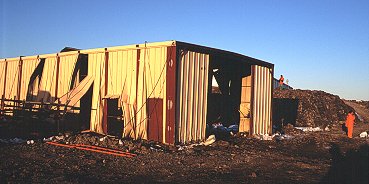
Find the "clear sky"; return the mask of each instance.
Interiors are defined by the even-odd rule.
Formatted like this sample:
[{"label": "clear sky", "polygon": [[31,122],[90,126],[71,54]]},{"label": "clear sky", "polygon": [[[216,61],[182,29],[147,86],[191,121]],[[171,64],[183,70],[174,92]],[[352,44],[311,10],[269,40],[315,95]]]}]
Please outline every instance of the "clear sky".
[{"label": "clear sky", "polygon": [[369,0],[328,1],[324,0],[257,0],[253,1],[241,0],[237,1],[227,0],[157,0],[153,1],[147,0],[100,1],[54,0],[0,0],[0,58],[16,57],[22,55],[33,55],[58,52],[66,46],[84,49],[112,46],[171,40],[178,40],[231,51],[264,60],[275,64],[275,77],[278,78],[282,73],[288,81],[293,88],[322,90],[347,99],[369,100]]}]

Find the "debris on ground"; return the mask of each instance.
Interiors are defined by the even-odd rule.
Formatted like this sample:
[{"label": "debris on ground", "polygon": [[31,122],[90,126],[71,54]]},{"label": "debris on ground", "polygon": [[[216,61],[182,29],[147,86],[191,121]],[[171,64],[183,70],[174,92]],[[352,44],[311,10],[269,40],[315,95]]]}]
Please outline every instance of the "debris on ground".
[{"label": "debris on ground", "polygon": [[[307,183],[368,183],[368,149],[369,141],[368,137],[369,123],[356,123],[354,130],[354,139],[348,139],[340,125],[345,123],[337,116],[328,116],[339,119],[338,123],[330,123],[317,121],[322,118],[314,115],[309,117],[313,119],[313,125],[288,124],[285,120],[283,125],[275,128],[275,132],[271,135],[264,135],[255,137],[242,133],[232,136],[230,132],[231,127],[216,127],[228,135],[228,139],[218,139],[215,134],[202,143],[192,142],[182,145],[172,146],[153,141],[126,139],[89,132],[84,133],[45,135],[39,139],[18,137],[14,138],[3,136],[0,140],[0,182],[5,183],[22,183],[26,181],[33,183],[113,183],[117,182],[134,183]],[[127,154],[131,153],[138,156],[128,158],[98,153],[106,150]],[[306,131],[294,127],[307,127],[312,130],[317,127],[325,131]],[[98,152],[88,151],[88,149],[98,147]],[[60,144],[67,147],[51,145],[47,142],[54,144]],[[354,173],[348,173],[347,170],[358,171]],[[35,141],[31,144],[24,144],[28,141]],[[11,144],[12,141],[24,143]],[[364,118],[368,117],[357,111]],[[314,111],[315,105],[310,105]],[[72,146],[74,149],[65,149]],[[207,141],[212,144],[205,145]],[[1,133],[8,129],[2,129]],[[315,103],[314,99],[309,101]]]},{"label": "debris on ground", "polygon": [[368,137],[368,132],[367,131],[363,131],[365,132],[360,133],[359,137],[364,138]]},{"label": "debris on ground", "polygon": [[301,130],[304,132],[313,132],[322,131],[324,130],[319,127],[314,127],[316,128],[310,127],[295,127],[296,129]]},{"label": "debris on ground", "polygon": [[207,146],[213,144],[216,140],[216,139],[215,135],[211,135],[203,142],[199,144],[202,145]]}]

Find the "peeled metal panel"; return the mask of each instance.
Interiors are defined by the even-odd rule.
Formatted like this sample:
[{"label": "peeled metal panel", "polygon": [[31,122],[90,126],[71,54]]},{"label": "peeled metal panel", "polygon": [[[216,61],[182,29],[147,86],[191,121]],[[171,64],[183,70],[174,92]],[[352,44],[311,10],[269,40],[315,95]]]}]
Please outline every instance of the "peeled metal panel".
[{"label": "peeled metal panel", "polygon": [[[60,103],[63,104],[67,104],[68,106],[68,111],[72,110],[71,109],[70,106],[75,106],[80,100],[87,91],[88,91],[92,84],[94,80],[95,79],[91,76],[86,76],[79,84],[66,94],[60,97]],[[58,103],[58,101],[55,101],[55,103]]]},{"label": "peeled metal panel", "polygon": [[50,102],[56,101],[55,100],[56,77],[57,55],[46,58],[45,57],[45,61],[43,70],[40,82],[40,85],[37,97],[37,101]]},{"label": "peeled metal panel", "polygon": [[253,134],[269,134],[271,131],[271,105],[272,89],[271,91],[272,74],[271,69],[265,67],[253,65],[252,67],[253,83],[254,85],[252,86],[253,90],[252,114],[252,122],[253,126],[252,131]]},{"label": "peeled metal panel", "polygon": [[134,137],[134,133],[133,129],[135,121],[135,113],[133,108],[136,102],[136,91],[137,59],[137,50],[135,49],[128,50],[110,51],[108,47],[109,54],[108,77],[108,95],[119,96],[119,103],[122,108],[123,112],[124,123],[123,130],[123,136],[128,137]]},{"label": "peeled metal panel", "polygon": [[209,55],[195,52],[182,50],[181,53],[181,59],[179,64],[178,75],[178,82],[179,80],[178,91],[179,93],[177,97],[179,102],[177,105],[179,106],[177,115],[178,121],[178,127],[177,125],[178,133],[178,141],[184,143],[192,141],[196,141],[205,139],[206,119],[206,115],[208,83],[208,77]]},{"label": "peeled metal panel", "polygon": [[22,71],[21,76],[22,74],[21,80],[21,84],[20,95],[19,99],[22,100],[26,100],[27,93],[28,91],[28,87],[30,80],[31,76],[35,70],[39,63],[39,61],[38,57],[25,57],[27,58],[22,58],[23,63],[22,66]]},{"label": "peeled metal panel", "polygon": [[[73,54],[71,55],[65,55],[57,56],[59,55],[52,56],[48,56],[45,58],[45,62],[41,78],[40,87],[38,92],[37,101],[50,102],[54,102],[58,98],[62,96],[67,93],[70,89],[72,79],[73,71],[79,54]],[[58,62],[58,56],[59,58],[59,65]]]}]

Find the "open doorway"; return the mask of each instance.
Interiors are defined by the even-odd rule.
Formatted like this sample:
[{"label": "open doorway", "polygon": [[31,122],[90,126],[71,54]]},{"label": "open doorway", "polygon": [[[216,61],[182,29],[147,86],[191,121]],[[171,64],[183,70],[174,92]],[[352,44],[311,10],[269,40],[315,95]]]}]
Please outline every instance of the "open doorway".
[{"label": "open doorway", "polygon": [[[213,134],[212,130],[220,125],[221,127],[233,132],[250,132],[251,102],[251,64],[230,58],[215,55],[210,58],[209,83],[207,118],[207,123],[210,130],[207,134]],[[216,134],[220,132],[219,131],[214,133]]]}]

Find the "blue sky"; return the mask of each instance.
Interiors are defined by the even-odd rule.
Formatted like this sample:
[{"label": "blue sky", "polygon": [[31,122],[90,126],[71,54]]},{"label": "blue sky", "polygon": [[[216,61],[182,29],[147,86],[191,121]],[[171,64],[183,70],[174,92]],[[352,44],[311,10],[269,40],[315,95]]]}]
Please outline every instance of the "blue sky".
[{"label": "blue sky", "polygon": [[22,1],[8,0],[0,0],[0,58],[15,57],[22,55],[33,55],[57,52],[66,46],[76,47],[82,49],[142,43],[146,41],[151,42],[171,40],[178,40],[218,48],[235,52],[267,61],[275,64],[275,78],[283,74],[293,88],[322,90],[349,99],[369,100],[369,0],[330,1],[322,0],[288,0],[249,1],[245,0],[233,1],[178,0],[156,1],[143,0],[121,1],[60,1],[26,0]]}]

